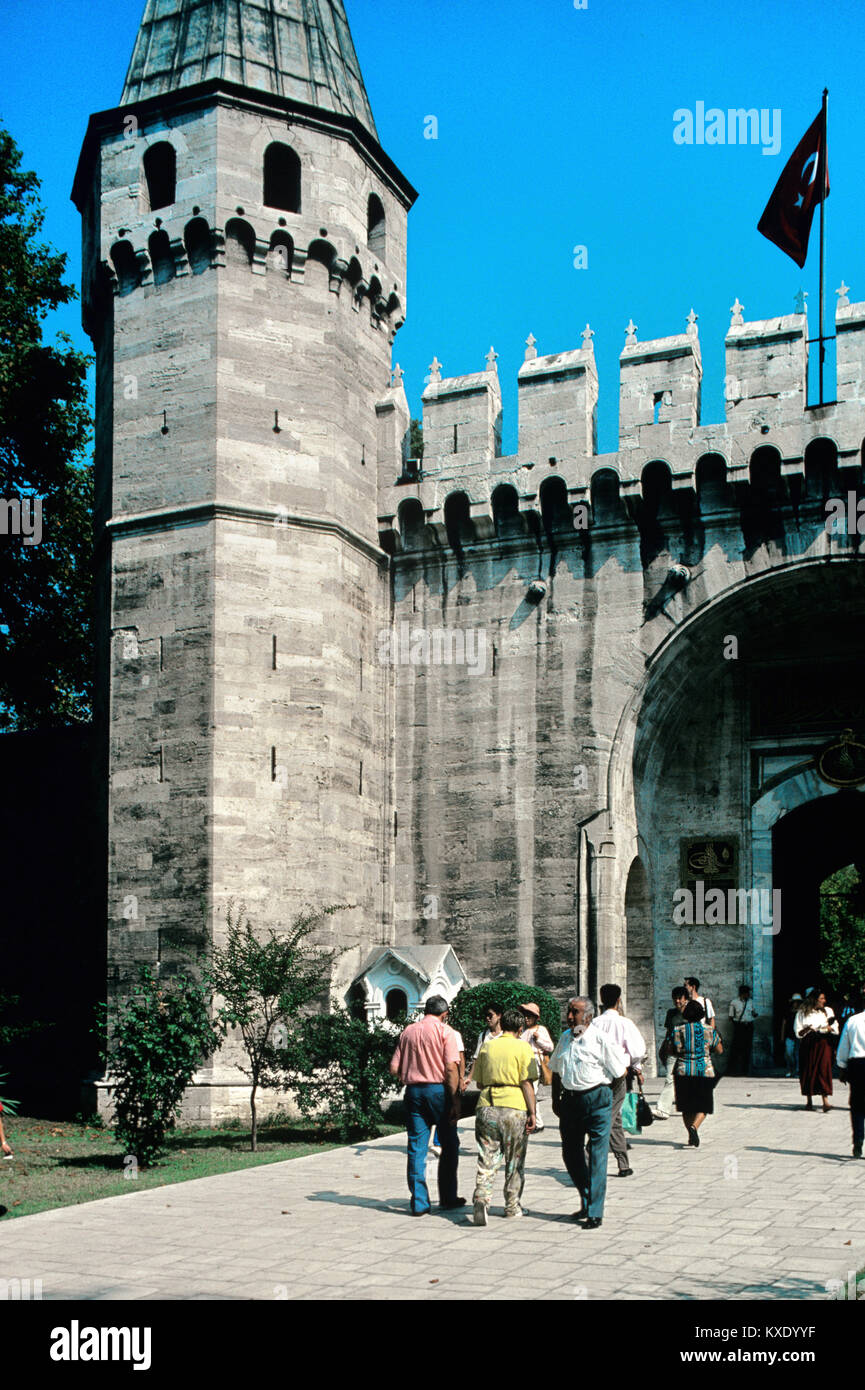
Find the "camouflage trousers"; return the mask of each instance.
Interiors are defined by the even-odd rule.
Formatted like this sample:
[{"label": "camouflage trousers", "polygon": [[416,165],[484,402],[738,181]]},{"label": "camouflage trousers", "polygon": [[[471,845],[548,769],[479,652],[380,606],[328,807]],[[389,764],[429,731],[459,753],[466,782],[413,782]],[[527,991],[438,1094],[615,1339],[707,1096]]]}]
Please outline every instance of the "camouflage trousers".
[{"label": "camouflage trousers", "polygon": [[524,1168],[528,1139],[526,1131],[527,1112],[503,1107],[485,1106],[477,1109],[475,1123],[475,1133],[479,1152],[476,1184],[473,1201],[489,1208],[495,1175],[504,1163],[504,1186],[506,1211],[518,1211],[524,1182]]}]

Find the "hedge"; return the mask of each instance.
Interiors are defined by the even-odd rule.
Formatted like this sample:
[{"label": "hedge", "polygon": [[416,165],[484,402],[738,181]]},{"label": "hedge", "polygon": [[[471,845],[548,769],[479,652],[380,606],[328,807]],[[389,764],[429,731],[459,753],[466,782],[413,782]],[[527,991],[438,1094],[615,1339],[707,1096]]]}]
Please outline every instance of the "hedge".
[{"label": "hedge", "polygon": [[478,1035],[487,1025],[483,1014],[492,1002],[505,1010],[527,1002],[536,1002],[540,1011],[540,1020],[547,1028],[554,1043],[558,1038],[562,1029],[563,1003],[540,987],[511,981],[484,983],[461,990],[450,1006],[448,1023],[462,1035],[465,1044],[467,1066],[472,1056]]}]

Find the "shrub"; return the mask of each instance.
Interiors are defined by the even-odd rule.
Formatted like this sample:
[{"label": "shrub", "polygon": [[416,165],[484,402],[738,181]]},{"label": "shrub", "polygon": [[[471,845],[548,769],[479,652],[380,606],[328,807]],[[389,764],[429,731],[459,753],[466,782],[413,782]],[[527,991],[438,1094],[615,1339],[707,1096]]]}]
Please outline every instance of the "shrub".
[{"label": "shrub", "polygon": [[356,1133],[365,1136],[375,1135],[381,1122],[384,1096],[396,1083],[388,1071],[396,1040],[394,1030],[376,1021],[372,1026],[343,1012],[306,1019],[290,1033],[285,1047],[277,1054],[284,1073],[284,1086],[294,1092],[299,1111],[308,1119],[325,1117],[345,1139]]},{"label": "shrub", "polygon": [[525,1002],[535,1002],[540,1010],[540,1020],[547,1028],[554,1042],[559,1038],[563,1004],[543,988],[510,981],[504,981],[483,983],[460,991],[450,1007],[449,1024],[461,1034],[466,1048],[467,1065],[473,1053],[476,1039],[486,1026],[484,1016],[486,1008],[493,1002],[504,1009],[515,1008]]},{"label": "shrub", "polygon": [[106,1059],[113,1084],[114,1136],[127,1154],[134,1155],[141,1167],[152,1165],[164,1151],[167,1132],[174,1127],[184,1093],[198,1066],[216,1050],[221,1030],[210,1017],[210,991],[182,973],[165,982],[158,981],[148,967],[141,967],[136,991],[121,1006]]}]

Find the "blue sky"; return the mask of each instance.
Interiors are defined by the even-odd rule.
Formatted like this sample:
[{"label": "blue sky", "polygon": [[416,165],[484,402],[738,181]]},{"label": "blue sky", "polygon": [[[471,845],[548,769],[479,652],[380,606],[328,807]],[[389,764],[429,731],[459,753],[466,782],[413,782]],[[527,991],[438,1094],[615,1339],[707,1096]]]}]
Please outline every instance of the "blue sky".
[{"label": "blue sky", "polygon": [[[805,271],[757,233],[755,225],[788,156],[819,109],[822,87],[829,86],[831,196],[827,205],[827,306],[834,313],[835,289],[845,277],[853,299],[865,299],[865,267],[858,222],[865,123],[857,60],[865,38],[865,8],[856,0],[819,6],[795,0],[656,0],[589,0],[581,10],[570,0],[443,0],[414,6],[403,0],[346,0],[350,21],[383,146],[421,193],[410,218],[408,320],[394,347],[415,414],[429,361],[437,353],[447,375],[480,370],[491,344],[497,348],[504,400],[504,450],[516,448],[516,375],[530,330],[544,353],[578,347],[585,322],[591,322],[600,378],[599,449],[616,448],[618,357],[630,315],[642,340],[682,331],[691,306],[698,314],[704,366],[703,421],[723,418],[723,339],[737,294],[749,319],[791,312],[797,289],[808,290],[810,332],[817,332],[817,218]],[[70,276],[78,280],[80,228],[69,194],[88,114],[117,104],[144,0],[6,0],[0,11],[0,115],[42,181],[47,238],[70,255]],[[709,107],[780,110],[781,152],[767,156],[760,145],[676,145],[673,112]],[[84,346],[76,304],[56,318]],[[587,247],[587,269],[574,269],[574,246]],[[438,140],[424,139],[425,117],[438,120]]]}]

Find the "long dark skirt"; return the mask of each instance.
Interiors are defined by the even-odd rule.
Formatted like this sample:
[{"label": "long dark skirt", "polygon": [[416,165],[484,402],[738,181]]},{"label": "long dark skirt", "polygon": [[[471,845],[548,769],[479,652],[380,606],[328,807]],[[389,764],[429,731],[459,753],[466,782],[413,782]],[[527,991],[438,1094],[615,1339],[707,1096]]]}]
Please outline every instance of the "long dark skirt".
[{"label": "long dark skirt", "polygon": [[810,1033],[800,1040],[799,1065],[801,1094],[808,1096],[817,1094],[830,1097],[833,1093],[832,1076],[832,1045],[828,1034]]},{"label": "long dark skirt", "polygon": [[676,1106],[678,1112],[685,1114],[713,1114],[713,1105],[714,1077],[694,1077],[675,1075],[674,1079]]}]

